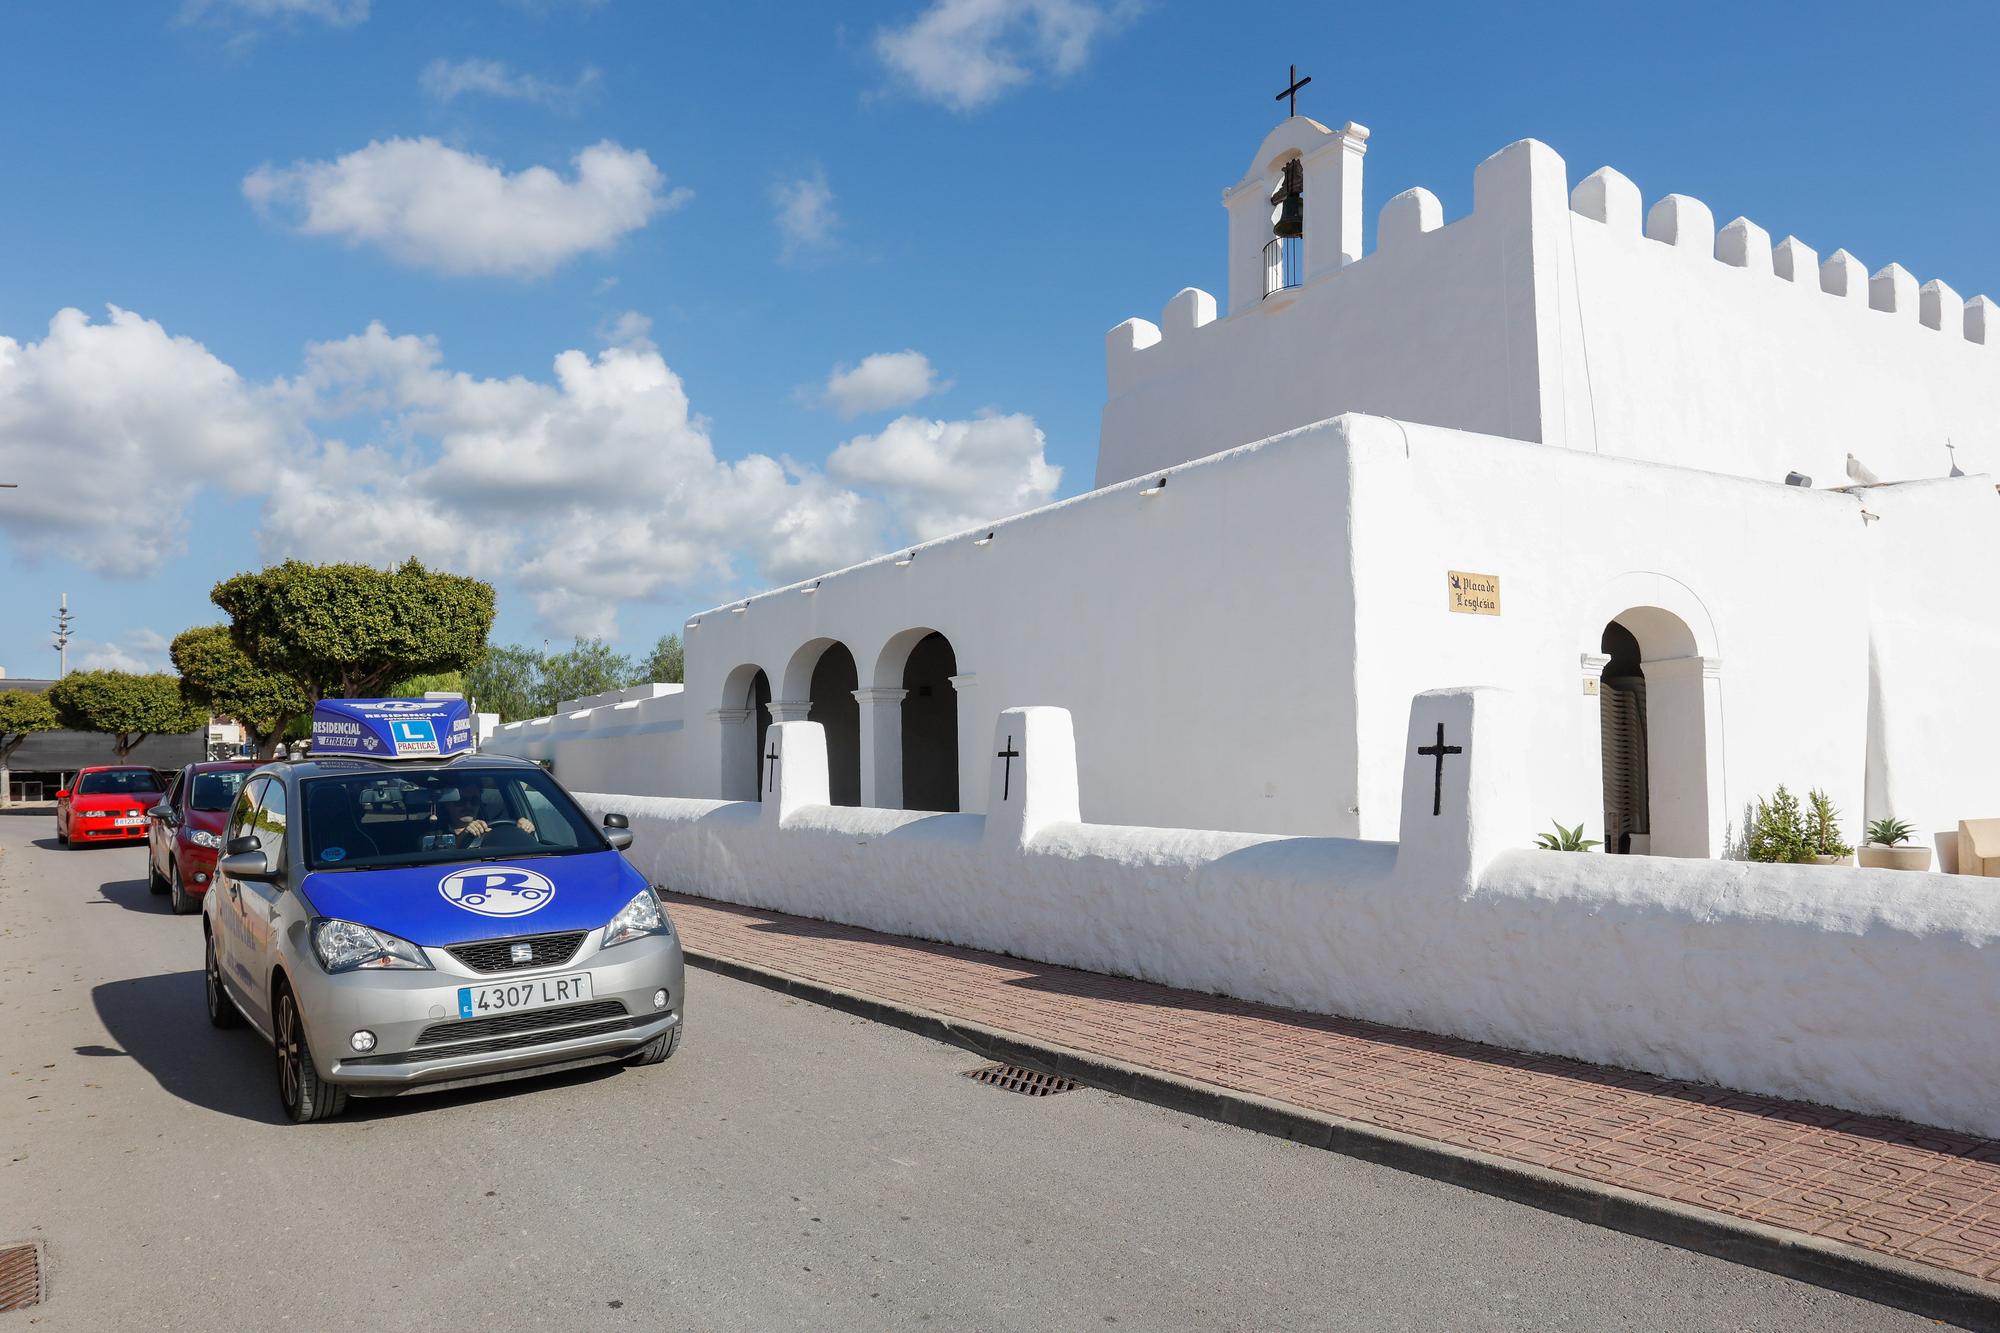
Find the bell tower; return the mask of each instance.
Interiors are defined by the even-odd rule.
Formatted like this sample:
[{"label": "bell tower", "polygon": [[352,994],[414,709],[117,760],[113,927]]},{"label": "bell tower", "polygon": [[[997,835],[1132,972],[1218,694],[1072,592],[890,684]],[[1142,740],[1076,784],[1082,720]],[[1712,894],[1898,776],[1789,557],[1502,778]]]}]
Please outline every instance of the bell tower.
[{"label": "bell tower", "polygon": [[1362,167],[1370,131],[1353,121],[1336,130],[1295,112],[1296,94],[1310,79],[1298,79],[1294,66],[1290,85],[1277,99],[1291,101],[1294,112],[1267,135],[1244,178],[1222,194],[1229,217],[1228,313],[1233,315],[1283,291],[1307,283],[1362,256]]}]

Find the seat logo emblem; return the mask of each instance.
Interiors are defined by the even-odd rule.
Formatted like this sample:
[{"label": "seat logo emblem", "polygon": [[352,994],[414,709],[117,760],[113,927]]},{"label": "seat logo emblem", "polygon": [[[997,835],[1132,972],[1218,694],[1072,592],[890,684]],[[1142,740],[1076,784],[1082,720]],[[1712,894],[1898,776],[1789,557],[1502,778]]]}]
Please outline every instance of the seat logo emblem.
[{"label": "seat logo emblem", "polygon": [[510,961],[517,963],[528,963],[533,961],[534,950],[532,945],[527,943],[515,943],[510,946]]},{"label": "seat logo emblem", "polygon": [[556,887],[549,879],[531,870],[509,867],[483,866],[453,871],[439,882],[439,891],[446,900],[463,909],[484,916],[501,918],[518,917],[538,910],[552,900]]}]

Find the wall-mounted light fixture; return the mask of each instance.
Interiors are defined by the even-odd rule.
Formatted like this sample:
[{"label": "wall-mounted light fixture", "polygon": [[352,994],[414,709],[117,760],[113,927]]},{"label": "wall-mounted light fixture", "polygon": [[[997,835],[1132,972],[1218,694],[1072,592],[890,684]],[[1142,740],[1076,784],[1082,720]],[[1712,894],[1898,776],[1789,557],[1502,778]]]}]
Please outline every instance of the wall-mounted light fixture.
[{"label": "wall-mounted light fixture", "polygon": [[906,567],[912,564],[914,560],[914,551],[904,554],[896,559],[894,563],[899,567]]},{"label": "wall-mounted light fixture", "polygon": [[1143,496],[1153,496],[1162,492],[1166,487],[1168,478],[1162,474],[1151,486],[1142,488],[1139,493]]},{"label": "wall-mounted light fixture", "polygon": [[700,617],[696,617],[685,623],[684,628],[685,631],[691,631],[699,627],[701,622]]},{"label": "wall-mounted light fixture", "polygon": [[1812,484],[1812,480],[1810,476],[1791,470],[1785,477],[1785,484],[1788,486],[1810,488]]},{"label": "wall-mounted light fixture", "polygon": [[747,602],[734,606],[730,610],[730,614],[744,614],[747,610]]},{"label": "wall-mounted light fixture", "polygon": [[1860,512],[1864,525],[1880,521],[1880,515],[1867,510],[1864,507]]},{"label": "wall-mounted light fixture", "polygon": [[822,580],[815,580],[813,583],[804,587],[800,590],[803,595],[813,595],[818,591]]},{"label": "wall-mounted light fixture", "polygon": [[990,544],[994,539],[995,533],[990,531],[983,536],[975,539],[973,545],[981,547]]}]

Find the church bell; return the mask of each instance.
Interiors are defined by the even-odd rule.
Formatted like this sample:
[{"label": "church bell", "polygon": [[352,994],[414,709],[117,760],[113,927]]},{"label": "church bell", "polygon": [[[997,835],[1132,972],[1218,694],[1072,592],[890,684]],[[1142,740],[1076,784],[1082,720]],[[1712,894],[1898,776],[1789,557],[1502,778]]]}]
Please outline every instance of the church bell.
[{"label": "church bell", "polygon": [[1300,161],[1295,158],[1286,163],[1278,189],[1272,195],[1270,201],[1278,210],[1272,227],[1274,236],[1281,238],[1299,238],[1303,236],[1304,203],[1303,175]]}]

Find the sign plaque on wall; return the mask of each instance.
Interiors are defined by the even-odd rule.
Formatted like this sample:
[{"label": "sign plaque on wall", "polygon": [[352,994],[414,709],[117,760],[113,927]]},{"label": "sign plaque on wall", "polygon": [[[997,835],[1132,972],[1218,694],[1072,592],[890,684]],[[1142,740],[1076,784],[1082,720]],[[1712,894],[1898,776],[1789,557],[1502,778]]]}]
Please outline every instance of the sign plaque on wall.
[{"label": "sign plaque on wall", "polygon": [[1456,613],[1497,616],[1501,614],[1500,593],[1500,579],[1497,575],[1452,570],[1448,572],[1449,609]]}]

